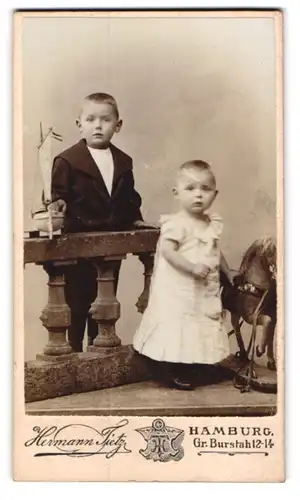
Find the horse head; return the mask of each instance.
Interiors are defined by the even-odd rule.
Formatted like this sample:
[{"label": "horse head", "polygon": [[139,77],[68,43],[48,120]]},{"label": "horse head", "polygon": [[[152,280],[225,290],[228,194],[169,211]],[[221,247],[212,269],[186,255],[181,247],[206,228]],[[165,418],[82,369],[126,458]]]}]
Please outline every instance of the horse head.
[{"label": "horse head", "polygon": [[254,241],[246,251],[244,255],[237,275],[234,279],[235,287],[230,286],[228,280],[221,274],[221,286],[222,290],[221,297],[224,309],[231,311],[235,311],[237,302],[241,300],[239,290],[244,289],[245,293],[248,289],[254,291],[256,286],[259,289],[267,289],[271,290],[275,293],[276,288],[277,270],[277,250],[275,237],[265,236]]},{"label": "horse head", "polygon": [[254,263],[259,263],[261,267],[262,271],[264,271],[270,280],[270,284],[276,283],[277,275],[277,250],[276,241],[274,237],[270,236],[263,236],[253,242],[244,255],[239,271],[239,275],[242,276],[246,274]]}]

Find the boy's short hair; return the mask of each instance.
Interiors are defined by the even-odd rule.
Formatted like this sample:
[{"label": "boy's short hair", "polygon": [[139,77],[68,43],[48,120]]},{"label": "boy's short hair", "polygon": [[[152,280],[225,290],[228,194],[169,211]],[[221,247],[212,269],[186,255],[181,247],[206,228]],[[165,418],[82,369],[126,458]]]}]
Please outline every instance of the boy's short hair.
[{"label": "boy's short hair", "polygon": [[196,160],[198,159],[194,160],[191,160],[184,163],[179,167],[179,174],[187,170],[191,169],[195,169],[201,171],[206,171],[210,173],[213,180],[216,185],[216,179],[210,165],[206,162],[202,160]]},{"label": "boy's short hair", "polygon": [[119,112],[117,103],[115,99],[112,95],[106,93],[96,92],[98,93],[94,93],[90,94],[84,98],[84,101],[88,101],[99,102],[110,104],[113,108],[116,115],[117,119],[119,119]]},{"label": "boy's short hair", "polygon": [[211,170],[211,169],[210,165],[206,162],[201,160],[191,160],[182,164],[179,169],[181,171],[186,170],[191,168],[195,168],[201,170]]}]

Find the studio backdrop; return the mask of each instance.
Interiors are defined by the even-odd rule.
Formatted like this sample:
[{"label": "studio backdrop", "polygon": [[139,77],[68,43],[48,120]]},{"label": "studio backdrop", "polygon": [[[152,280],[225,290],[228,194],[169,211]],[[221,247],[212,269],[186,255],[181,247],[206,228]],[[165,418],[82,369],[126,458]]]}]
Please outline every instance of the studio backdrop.
[{"label": "studio backdrop", "polygon": [[[276,134],[275,24],[272,18],[195,18],[187,12],[183,18],[66,18],[28,18],[24,20],[23,41],[23,114],[24,230],[33,228],[30,213],[35,192],[40,121],[46,128],[53,126],[65,141],[57,146],[67,148],[79,139],[75,122],[84,96],[94,92],[105,92],[115,95],[124,123],[121,133],[114,137],[114,143],[133,157],[136,185],[143,198],[143,215],[149,221],[158,222],[160,215],[174,211],[176,204],[172,194],[175,171],[183,161],[199,158],[210,163],[216,175],[219,192],[214,208],[224,217],[223,250],[232,268],[238,268],[243,253],[253,240],[265,234],[276,234]],[[25,359],[33,359],[46,343],[47,331],[41,326],[39,315],[47,300],[46,274],[40,267],[31,265],[25,269]],[[137,258],[129,257],[123,262],[118,296],[123,312],[116,326],[123,343],[130,343],[140,317],[135,308],[135,302],[143,287],[143,267]]]}]

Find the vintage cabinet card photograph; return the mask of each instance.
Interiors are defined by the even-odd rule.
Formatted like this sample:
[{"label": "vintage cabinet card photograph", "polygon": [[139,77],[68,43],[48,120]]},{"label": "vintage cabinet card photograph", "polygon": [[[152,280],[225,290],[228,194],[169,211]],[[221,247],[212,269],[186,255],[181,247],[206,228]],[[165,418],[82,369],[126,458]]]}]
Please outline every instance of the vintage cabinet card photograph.
[{"label": "vintage cabinet card photograph", "polygon": [[102,481],[281,482],[285,480],[284,438],[283,183],[283,91],[282,12],[274,10],[112,11],[20,11],[14,13],[14,179],[14,229],[15,307],[14,440],[14,478],[18,481]]}]

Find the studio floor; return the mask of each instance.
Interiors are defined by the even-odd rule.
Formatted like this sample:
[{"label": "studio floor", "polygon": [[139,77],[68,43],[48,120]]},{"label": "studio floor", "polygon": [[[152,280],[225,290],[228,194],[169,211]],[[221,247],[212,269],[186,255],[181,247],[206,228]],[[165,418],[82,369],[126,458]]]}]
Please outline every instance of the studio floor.
[{"label": "studio floor", "polygon": [[276,413],[276,407],[277,395],[254,390],[243,393],[233,385],[232,379],[201,386],[192,391],[180,391],[176,389],[168,388],[157,382],[152,381],[142,382],[91,392],[74,394],[53,399],[35,402],[26,404],[26,414],[31,415],[112,415],[141,416],[146,415],[155,416],[255,416],[272,415]]}]

